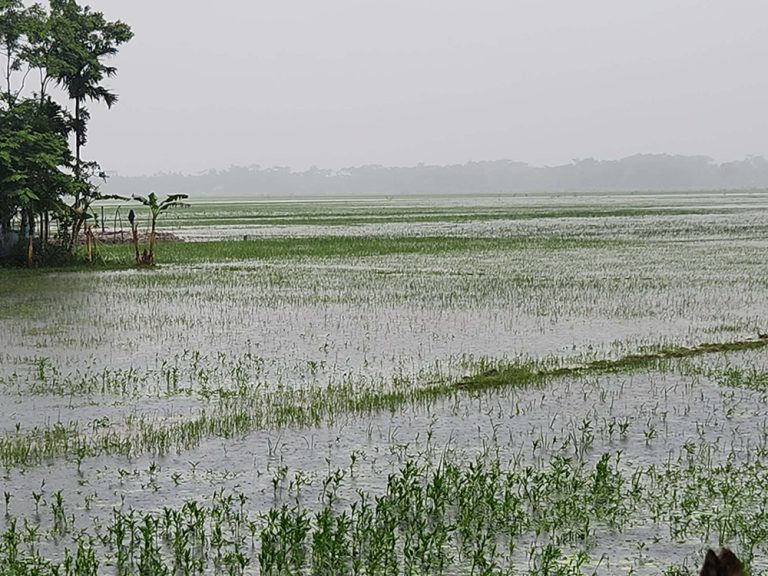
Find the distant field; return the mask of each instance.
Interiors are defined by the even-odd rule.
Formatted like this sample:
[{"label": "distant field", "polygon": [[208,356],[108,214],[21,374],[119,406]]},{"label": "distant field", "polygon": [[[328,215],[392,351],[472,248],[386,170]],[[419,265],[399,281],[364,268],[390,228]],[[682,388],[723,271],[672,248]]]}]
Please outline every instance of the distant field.
[{"label": "distant field", "polygon": [[[189,239],[209,239],[217,236],[234,236],[241,233],[264,234],[285,233],[284,227],[307,228],[320,225],[328,230],[372,224],[435,223],[462,223],[483,221],[526,220],[547,218],[610,217],[626,217],[655,215],[666,216],[692,214],[729,214],[768,208],[768,194],[761,192],[729,192],[672,193],[608,193],[503,195],[493,196],[351,198],[328,199],[314,198],[244,200],[240,198],[191,198],[188,208],[172,211],[164,215],[165,227],[179,232]],[[105,203],[105,219],[108,229],[120,225],[114,221],[116,203]],[[126,216],[131,207],[146,218],[146,214],[138,205],[122,204],[120,211],[124,229],[128,230]]]},{"label": "distant field", "polygon": [[163,216],[158,226],[189,241],[159,245],[156,269],[133,269],[131,245],[100,245],[94,269],[0,272],[0,462],[4,468],[5,515],[0,514],[0,574],[164,574],[694,574],[707,546],[729,545],[748,562],[752,574],[768,574],[768,339],[759,337],[768,332],[768,193],[608,194],[264,201],[201,201]]}]

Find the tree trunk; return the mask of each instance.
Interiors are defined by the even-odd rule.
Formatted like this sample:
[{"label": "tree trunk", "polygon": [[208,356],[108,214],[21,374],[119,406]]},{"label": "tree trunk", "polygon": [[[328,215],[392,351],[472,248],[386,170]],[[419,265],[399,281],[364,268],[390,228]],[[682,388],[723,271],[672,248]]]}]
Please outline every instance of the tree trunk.
[{"label": "tree trunk", "polygon": [[41,254],[45,255],[46,245],[46,234],[45,215],[45,211],[40,211],[37,215],[39,225],[39,229],[38,234],[40,239],[41,249]]},{"label": "tree trunk", "polygon": [[82,129],[80,121],[81,113],[81,100],[75,97],[75,163],[73,168],[75,179],[76,188],[73,206],[75,214],[75,219],[73,223],[72,234],[70,239],[68,248],[70,252],[74,252],[75,246],[77,245],[80,231],[82,228],[85,217],[85,212],[81,210],[81,193],[80,186],[82,177],[81,156],[81,133]]},{"label": "tree trunk", "polygon": [[[74,175],[77,182],[79,182],[81,178],[81,159],[80,155],[81,141],[81,131],[82,129],[80,121],[81,112],[80,99],[75,97],[75,136],[76,140],[75,145],[75,156]],[[75,196],[75,205],[79,205],[80,190],[78,189]]]},{"label": "tree trunk", "polygon": [[82,228],[84,218],[84,214],[77,213],[73,225],[72,231],[72,235],[69,241],[69,251],[73,253],[78,243],[79,239],[80,231]]},{"label": "tree trunk", "polygon": [[29,268],[33,267],[34,250],[33,237],[30,235],[28,239],[27,252],[27,267]]},{"label": "tree trunk", "polygon": [[35,218],[34,214],[30,212],[28,216],[29,232],[27,242],[27,266],[31,268],[33,266],[34,252],[34,234]]},{"label": "tree trunk", "polygon": [[154,260],[156,237],[156,224],[157,216],[153,214],[151,220],[151,229],[149,241],[149,264],[154,265],[155,258]]},{"label": "tree trunk", "polygon": [[86,241],[86,258],[89,263],[93,261],[94,234],[91,226],[88,226],[85,233]]},{"label": "tree trunk", "polygon": [[138,240],[138,228],[136,225],[132,225],[132,237],[135,250],[135,259],[137,265],[141,263]]}]

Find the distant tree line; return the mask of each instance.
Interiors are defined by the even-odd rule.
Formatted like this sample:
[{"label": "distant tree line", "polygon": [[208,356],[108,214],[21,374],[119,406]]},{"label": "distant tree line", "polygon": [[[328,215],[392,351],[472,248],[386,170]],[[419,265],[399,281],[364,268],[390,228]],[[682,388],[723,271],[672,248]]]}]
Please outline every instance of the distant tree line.
[{"label": "distant tree line", "polygon": [[743,160],[718,164],[704,156],[686,156],[659,154],[641,154],[613,161],[585,159],[558,166],[540,167],[507,160],[487,161],[445,166],[421,165],[410,167],[388,167],[373,165],[337,170],[311,169],[303,171],[294,171],[288,168],[234,167],[219,171],[213,170],[194,175],[169,173],[137,177],[112,176],[104,189],[114,194],[126,194],[135,189],[150,189],[167,194],[181,192],[203,196],[238,196],[386,195],[447,194],[489,194],[568,191],[703,190],[768,188],[768,161],[761,157],[750,157]]},{"label": "distant tree line", "polygon": [[102,174],[98,162],[84,159],[83,150],[87,142],[90,103],[102,103],[111,108],[118,97],[102,84],[117,72],[108,60],[118,52],[118,47],[133,37],[129,25],[119,21],[108,21],[103,14],[71,0],[50,0],[47,7],[37,4],[26,6],[19,0],[0,0],[0,169],[0,254],[11,245],[23,244],[26,259],[31,265],[36,245],[43,251],[51,248],[49,235],[52,223],[56,223],[58,251],[72,255],[81,233],[87,226],[92,203],[101,197],[97,181]]}]

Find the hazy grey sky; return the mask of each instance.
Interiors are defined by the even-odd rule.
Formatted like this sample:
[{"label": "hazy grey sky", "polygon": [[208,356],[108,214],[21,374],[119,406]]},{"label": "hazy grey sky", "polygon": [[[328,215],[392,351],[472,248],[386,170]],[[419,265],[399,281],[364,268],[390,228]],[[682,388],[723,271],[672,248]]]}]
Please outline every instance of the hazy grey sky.
[{"label": "hazy grey sky", "polygon": [[100,160],[104,168],[128,175],[170,171],[196,172],[204,169],[253,164],[336,168],[370,163],[395,165],[463,163],[472,160],[508,158],[536,164],[555,164],[586,157],[609,159],[641,152],[704,154],[722,160],[768,154],[768,3],[763,0],[716,1],[698,0],[283,0],[279,1],[90,0],[91,7],[130,24],[136,35],[115,60],[120,75],[109,83],[120,95],[120,103],[110,111],[94,106],[87,155]]}]

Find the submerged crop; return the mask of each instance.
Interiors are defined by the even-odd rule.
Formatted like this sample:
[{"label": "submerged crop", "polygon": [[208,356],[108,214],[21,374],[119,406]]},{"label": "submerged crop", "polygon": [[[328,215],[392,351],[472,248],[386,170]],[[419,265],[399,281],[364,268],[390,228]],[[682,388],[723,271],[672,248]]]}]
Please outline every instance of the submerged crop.
[{"label": "submerged crop", "polygon": [[[54,272],[9,271],[0,275],[0,456],[3,498],[0,519],[0,574],[559,574],[683,574],[697,571],[707,547],[730,546],[754,574],[766,572],[765,513],[768,442],[765,338],[768,295],[765,210],[754,197],[707,195],[542,197],[447,201],[441,209],[433,199],[408,200],[379,212],[373,205],[326,203],[266,207],[261,221],[253,206],[200,206],[192,209],[201,236],[220,234],[226,240],[161,246],[155,270],[119,269],[123,246],[100,248],[108,267]],[[176,232],[194,224],[178,220]]]}]

